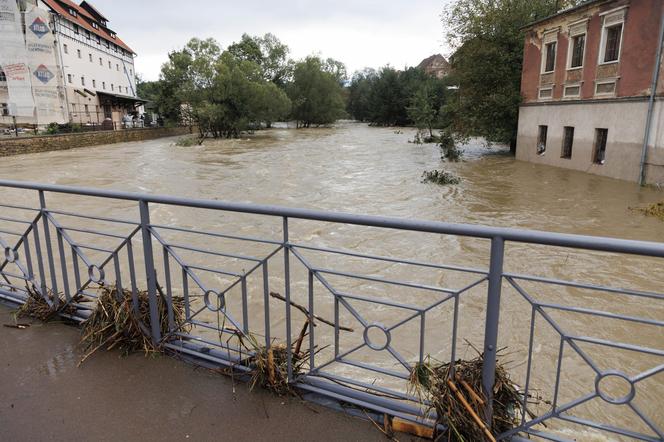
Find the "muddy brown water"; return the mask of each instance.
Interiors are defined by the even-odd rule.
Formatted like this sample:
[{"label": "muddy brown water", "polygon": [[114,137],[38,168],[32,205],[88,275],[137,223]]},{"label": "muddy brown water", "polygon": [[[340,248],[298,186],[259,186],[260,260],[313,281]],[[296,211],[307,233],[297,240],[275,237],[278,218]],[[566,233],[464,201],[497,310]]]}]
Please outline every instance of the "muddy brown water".
[{"label": "muddy brown water", "polygon": [[[629,210],[664,199],[664,192],[612,179],[516,161],[501,146],[489,148],[476,139],[464,147],[464,162],[443,164],[436,146],[409,144],[413,131],[343,123],[334,128],[299,130],[277,128],[240,140],[207,141],[203,146],[176,147],[174,138],[1,158],[1,178],[69,185],[369,214],[664,242],[664,223]],[[419,316],[407,321],[413,312],[384,304],[348,301],[366,321],[390,327],[405,321],[391,332],[391,345],[407,363],[419,360],[420,330],[424,331],[422,356],[442,360],[450,358],[453,300],[439,304],[441,293],[328,274],[328,281],[339,291],[428,309],[423,329]],[[293,220],[289,224],[292,242],[428,262],[487,269],[489,244],[484,240]],[[505,271],[647,291],[663,292],[664,260],[510,243],[506,247]],[[313,266],[457,290],[481,278],[477,275],[299,250]],[[280,240],[283,221],[266,217],[153,205],[152,223]],[[522,282],[523,288],[537,301],[601,310],[663,322],[664,300]],[[568,336],[587,336],[664,350],[664,331],[657,326],[550,310],[548,318]],[[518,384],[525,384],[532,306],[507,283],[503,290],[500,337],[504,363]],[[553,401],[561,335],[540,313],[535,315],[531,387],[546,401]],[[459,295],[459,320],[456,357],[474,357],[471,343],[481,348],[486,296],[486,282]],[[664,358],[580,342],[578,346],[602,371],[616,369],[633,376],[664,365]],[[567,342],[563,347],[557,404],[562,405],[594,391],[596,374]],[[50,208],[137,220],[135,203],[47,194]],[[570,410],[569,414],[654,435],[627,405],[611,405],[598,398]],[[166,241],[263,258],[274,246],[161,230]],[[632,404],[653,422],[663,428],[664,371],[660,371],[635,384],[636,394]],[[248,278],[249,323],[259,336],[264,334],[263,281],[259,271]],[[406,383],[344,364],[327,366],[332,373],[405,391]],[[395,357],[365,347],[350,355],[355,361],[402,373],[404,369]],[[247,262],[181,251],[188,263],[240,272],[249,270]],[[363,342],[361,324],[343,307],[339,322],[354,329],[354,333],[340,333],[341,353]],[[463,179],[457,186],[439,186],[421,183],[422,171],[445,167]],[[295,301],[307,305],[307,270],[292,256],[292,293]],[[587,440],[619,437],[555,421],[548,425],[562,434]],[[333,331],[321,325],[316,327],[317,365],[331,358]],[[277,254],[270,262],[269,289],[284,293],[283,254]],[[333,297],[318,281],[314,281],[317,314],[333,317]],[[285,337],[283,303],[270,301],[272,337]],[[33,193],[1,189],[2,202],[35,204]],[[616,396],[626,393],[627,386],[617,378],[606,378],[600,388]],[[231,316],[241,319],[239,287],[234,288],[226,299]],[[233,281],[223,276],[201,273],[200,279],[212,287],[224,287]],[[102,228],[100,223],[59,216],[64,225]],[[224,319],[205,309],[198,318],[213,326]],[[304,317],[293,311],[293,336],[297,336]],[[551,406],[541,402],[532,411],[544,414]],[[374,328],[370,337],[378,343],[386,337]],[[182,293],[181,283],[174,277],[174,292]],[[201,336],[217,339],[201,328]],[[202,307],[201,297],[191,302]]]}]

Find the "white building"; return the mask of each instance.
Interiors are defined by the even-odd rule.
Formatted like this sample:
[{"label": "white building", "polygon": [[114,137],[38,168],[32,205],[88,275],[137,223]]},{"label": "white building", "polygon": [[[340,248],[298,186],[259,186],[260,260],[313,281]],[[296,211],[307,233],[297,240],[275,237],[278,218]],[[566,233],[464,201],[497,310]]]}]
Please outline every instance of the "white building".
[{"label": "white building", "polygon": [[[27,109],[20,110],[21,106],[12,106],[12,95],[20,96],[19,89],[26,86],[0,72],[0,102],[2,117],[0,123],[11,124],[15,115],[19,124],[34,124],[44,126],[52,122],[69,122],[87,125],[101,125],[106,129],[122,127],[122,123],[126,116],[138,114],[144,101],[138,98],[136,92],[134,58],[136,53],[108,26],[108,19],[87,1],[77,4],[69,0],[0,0],[0,14],[4,5],[6,9],[15,1],[20,11],[20,32],[24,38],[27,49],[25,53],[35,107],[31,118]],[[45,112],[41,103],[38,89],[44,89],[46,85],[41,85],[53,75],[52,87],[57,87],[60,112]],[[54,49],[54,67],[48,69],[49,63],[30,60],[43,56],[39,48]],[[4,66],[21,61],[19,55],[13,59],[1,56],[5,48],[0,48],[0,63]],[[15,80],[22,80],[21,76],[13,76]],[[0,20],[0,33],[4,29]],[[31,39],[38,43],[31,45]],[[51,104],[51,110],[57,106]]]}]

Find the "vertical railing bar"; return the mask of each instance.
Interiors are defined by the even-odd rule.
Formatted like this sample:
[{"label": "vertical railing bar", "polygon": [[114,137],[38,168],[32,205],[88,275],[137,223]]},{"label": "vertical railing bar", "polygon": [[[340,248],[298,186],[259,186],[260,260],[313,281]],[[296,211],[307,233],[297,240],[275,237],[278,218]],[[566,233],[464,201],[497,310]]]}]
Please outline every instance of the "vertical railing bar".
[{"label": "vertical railing bar", "polygon": [[560,377],[562,362],[564,347],[565,337],[561,335],[560,342],[558,359],[557,363],[556,378],[554,389],[554,396],[552,402],[552,411],[555,416],[556,414],[557,403],[559,390],[560,381]]},{"label": "vertical railing bar", "polygon": [[460,294],[458,292],[454,297],[453,317],[452,332],[451,353],[450,368],[450,372],[453,373],[456,360],[457,346],[458,323],[459,309],[459,298]]},{"label": "vertical railing bar", "polygon": [[488,280],[488,286],[487,307],[485,325],[484,348],[483,358],[482,381],[483,390],[486,400],[486,404],[484,412],[485,422],[491,429],[493,414],[493,389],[495,382],[495,376],[497,357],[497,349],[501,293],[504,252],[504,239],[501,237],[495,237],[491,239],[490,260],[490,266]]},{"label": "vertical railing bar", "polygon": [[308,319],[309,323],[309,359],[310,371],[315,370],[315,352],[314,345],[315,347],[314,322],[314,278],[313,271],[309,269],[308,276],[308,289],[309,315]]},{"label": "vertical railing bar", "polygon": [[334,295],[334,355],[336,360],[340,353],[339,348],[339,344],[340,328],[339,324],[340,316],[340,308],[339,297],[335,292]]},{"label": "vertical railing bar", "polygon": [[271,339],[270,334],[270,306],[269,302],[270,298],[269,289],[269,280],[268,263],[267,259],[262,262],[263,280],[264,302],[264,309],[265,329],[264,333],[265,337],[266,348],[269,348]]},{"label": "vertical railing bar", "polygon": [[242,303],[243,325],[243,330],[245,334],[249,334],[249,320],[248,303],[248,299],[247,280],[246,276],[242,276],[241,281]]},{"label": "vertical railing bar", "polygon": [[116,294],[121,301],[124,297],[123,285],[122,283],[118,253],[113,253],[113,257],[115,273]]},{"label": "vertical railing bar", "polygon": [[155,344],[161,340],[160,323],[157,301],[156,276],[152,245],[152,238],[150,230],[150,216],[148,203],[141,199],[139,206],[141,225],[141,230],[143,242],[143,247],[145,266],[148,294],[152,338]]},{"label": "vertical railing bar", "polygon": [[[44,232],[44,236],[47,252],[48,263],[51,280],[53,295],[53,303],[56,308],[59,303],[57,280],[55,273],[55,266],[54,264],[52,247],[50,235],[50,229],[48,221],[45,215],[46,211],[46,205],[44,191],[40,189],[39,194],[40,205],[42,216],[42,220]],[[42,295],[47,296],[47,291]]]},{"label": "vertical railing bar", "polygon": [[133,251],[132,238],[129,238],[126,243],[128,261],[130,276],[130,281],[132,289],[132,303],[134,311],[138,316],[139,312],[138,292],[138,288],[136,276],[134,257]]},{"label": "vertical railing bar", "polygon": [[420,314],[421,318],[420,319],[420,331],[419,354],[419,363],[422,364],[424,360],[425,334],[426,321],[425,316],[425,311],[421,311]]},{"label": "vertical railing bar", "polygon": [[34,274],[30,249],[29,236],[27,233],[24,238],[23,244],[25,256],[26,263],[28,271],[28,278],[32,280],[34,280]]},{"label": "vertical railing bar", "polygon": [[57,242],[58,243],[59,255],[61,266],[61,272],[63,279],[63,284],[65,295],[66,301],[71,301],[71,297],[69,283],[67,267],[64,247],[62,235],[59,229],[56,228]]},{"label": "vertical railing bar", "polygon": [[164,269],[164,273],[166,288],[167,301],[168,315],[169,331],[173,331],[175,328],[174,315],[172,301],[172,290],[170,269],[169,256],[166,246],[162,247],[163,251]]},{"label": "vertical railing bar", "polygon": [[75,247],[71,246],[72,259],[73,263],[74,279],[76,291],[75,289],[75,295],[78,295],[82,289],[81,286],[81,281],[79,264],[78,262],[79,258]]},{"label": "vertical railing bar", "polygon": [[35,250],[37,255],[39,274],[40,272],[40,277],[42,296],[46,296],[47,291],[46,286],[46,278],[43,261],[40,238],[38,231],[38,219],[33,224],[33,232],[35,243]]},{"label": "vertical railing bar", "polygon": [[188,275],[186,269],[182,267],[182,277],[183,293],[185,308],[185,317],[188,321],[191,317],[190,304],[189,296],[188,281]]},{"label": "vertical railing bar", "polygon": [[522,409],[522,416],[521,425],[525,424],[525,418],[527,411],[529,388],[531,374],[532,358],[532,354],[534,339],[534,332],[536,316],[536,308],[533,304],[532,308],[530,326],[529,341],[528,354],[527,367],[526,378],[524,388],[523,402]]},{"label": "vertical railing bar", "polygon": [[291,332],[291,311],[290,288],[290,270],[289,247],[288,243],[289,241],[288,218],[283,216],[283,232],[284,254],[284,265],[285,287],[286,311],[286,328],[287,362],[287,376],[288,382],[291,382],[293,378],[292,356],[291,339],[292,341]]}]

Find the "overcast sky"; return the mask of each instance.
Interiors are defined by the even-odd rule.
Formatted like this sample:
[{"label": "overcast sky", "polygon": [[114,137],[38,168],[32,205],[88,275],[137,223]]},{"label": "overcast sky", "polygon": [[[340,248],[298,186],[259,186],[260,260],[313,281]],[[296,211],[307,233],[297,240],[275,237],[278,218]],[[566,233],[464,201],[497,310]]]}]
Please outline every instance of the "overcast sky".
[{"label": "overcast sky", "polygon": [[187,1],[165,0],[93,0],[92,3],[109,19],[109,25],[138,55],[135,61],[136,70],[147,80],[157,80],[162,62],[166,61],[168,52],[180,48],[192,37],[206,38],[213,37],[224,47],[239,39],[243,33],[260,36],[270,31],[290,47],[293,59],[313,54],[334,58],[346,63],[349,73],[365,67],[379,67],[389,64],[398,68],[417,65],[422,59],[435,53],[449,54],[440,17],[443,7],[450,0],[346,0],[326,1],[302,0],[266,1],[244,0],[191,0]]}]

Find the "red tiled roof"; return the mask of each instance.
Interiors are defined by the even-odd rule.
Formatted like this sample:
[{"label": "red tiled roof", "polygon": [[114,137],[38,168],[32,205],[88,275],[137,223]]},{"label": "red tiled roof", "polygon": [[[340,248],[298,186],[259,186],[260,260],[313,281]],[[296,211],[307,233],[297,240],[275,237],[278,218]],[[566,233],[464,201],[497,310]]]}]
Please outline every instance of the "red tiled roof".
[{"label": "red tiled roof", "polygon": [[86,1],[82,1],[80,5],[80,7],[86,10],[92,14],[97,15],[99,19],[107,20],[107,18],[102,14],[90,3]]},{"label": "red tiled roof", "polygon": [[[69,0],[43,0],[53,11],[61,16],[111,43],[117,44],[120,48],[124,49],[134,54],[136,53],[117,36],[114,39],[111,35],[112,31],[102,26],[95,18],[90,15],[90,13],[75,3]],[[77,12],[77,16],[73,16],[68,12],[67,8],[71,8]],[[95,29],[88,20],[83,17],[95,22],[99,25],[99,29]]]}]

